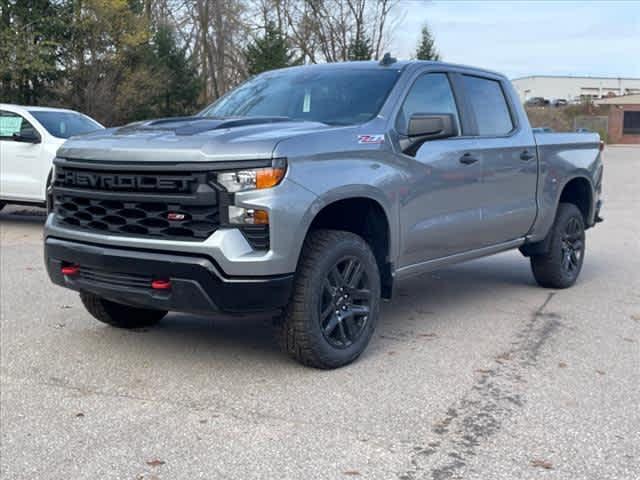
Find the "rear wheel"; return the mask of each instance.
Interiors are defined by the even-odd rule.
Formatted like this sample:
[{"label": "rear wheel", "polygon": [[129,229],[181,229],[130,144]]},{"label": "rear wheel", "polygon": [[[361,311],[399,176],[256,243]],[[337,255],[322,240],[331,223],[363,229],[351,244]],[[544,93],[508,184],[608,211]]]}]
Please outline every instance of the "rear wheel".
[{"label": "rear wheel", "polygon": [[538,284],[547,288],[568,288],[576,282],[583,264],[585,251],[585,233],[584,220],[581,212],[575,205],[567,203],[560,203],[552,231],[550,232],[549,251],[544,254],[531,256],[530,260],[533,273]]},{"label": "rear wheel", "polygon": [[115,327],[129,329],[146,327],[154,325],[160,321],[167,313],[167,311],[148,309],[129,306],[110,301],[89,292],[81,292],[80,295],[82,302],[89,313],[98,320],[102,322]]},{"label": "rear wheel", "polygon": [[324,369],[336,368],[351,363],[364,351],[373,333],[379,314],[380,290],[380,278],[377,264],[369,245],[358,235],[343,231],[319,230],[311,233],[305,243],[295,282],[293,295],[279,327],[280,340],[284,350],[300,362],[306,365]]}]

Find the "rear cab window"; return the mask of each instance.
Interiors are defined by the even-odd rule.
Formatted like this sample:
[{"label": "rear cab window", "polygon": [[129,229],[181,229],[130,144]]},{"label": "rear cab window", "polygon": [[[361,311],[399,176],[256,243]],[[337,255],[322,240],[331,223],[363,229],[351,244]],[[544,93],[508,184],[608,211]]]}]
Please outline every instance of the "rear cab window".
[{"label": "rear cab window", "polygon": [[499,81],[487,78],[469,75],[462,75],[464,93],[470,106],[475,119],[477,130],[477,135],[484,136],[504,136],[508,135],[513,131],[515,127],[503,88]]}]

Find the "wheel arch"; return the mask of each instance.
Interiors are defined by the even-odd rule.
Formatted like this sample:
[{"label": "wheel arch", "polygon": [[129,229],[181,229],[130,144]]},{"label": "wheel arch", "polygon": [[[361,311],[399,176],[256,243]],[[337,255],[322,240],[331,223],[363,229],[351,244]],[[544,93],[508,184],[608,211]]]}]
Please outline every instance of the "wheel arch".
[{"label": "wheel arch", "polygon": [[379,267],[381,278],[382,298],[391,298],[393,286],[393,262],[394,254],[397,243],[392,233],[397,231],[393,222],[395,217],[391,213],[391,208],[383,194],[370,187],[360,188],[351,187],[330,192],[318,199],[311,207],[312,212],[311,219],[307,226],[304,238],[308,236],[311,231],[318,229],[332,229],[348,231],[360,235],[371,247]]},{"label": "wheel arch", "polygon": [[583,215],[584,222],[587,227],[592,226],[594,189],[591,181],[588,177],[580,175],[568,179],[560,190],[560,194],[556,203],[556,214],[560,203],[572,203],[580,210]]},{"label": "wheel arch", "polygon": [[582,214],[586,229],[593,225],[594,207],[593,203],[594,195],[594,190],[593,185],[589,177],[585,175],[574,175],[566,180],[558,192],[552,213],[552,215],[549,219],[549,227],[544,237],[539,240],[525,244],[519,249],[523,255],[528,256],[537,255],[545,253],[550,249],[549,243],[558,210],[561,203],[570,203],[575,205],[579,209]]}]

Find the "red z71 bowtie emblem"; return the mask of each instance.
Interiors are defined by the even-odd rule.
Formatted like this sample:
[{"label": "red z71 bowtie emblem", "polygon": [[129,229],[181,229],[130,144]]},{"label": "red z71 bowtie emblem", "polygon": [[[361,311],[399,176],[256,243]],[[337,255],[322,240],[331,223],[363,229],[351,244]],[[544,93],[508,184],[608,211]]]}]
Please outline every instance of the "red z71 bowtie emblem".
[{"label": "red z71 bowtie emblem", "polygon": [[167,214],[167,219],[170,221],[175,221],[184,220],[185,218],[185,214],[179,213],[171,212]]}]

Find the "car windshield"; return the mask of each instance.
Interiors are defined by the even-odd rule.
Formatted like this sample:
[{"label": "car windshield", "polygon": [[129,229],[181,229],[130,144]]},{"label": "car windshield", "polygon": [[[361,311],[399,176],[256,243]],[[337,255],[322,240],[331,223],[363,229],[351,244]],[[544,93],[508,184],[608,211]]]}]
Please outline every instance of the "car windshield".
[{"label": "car windshield", "polygon": [[49,111],[39,110],[37,111],[30,111],[30,114],[37,119],[48,132],[55,137],[66,139],[70,137],[87,133],[104,128],[100,124],[86,116],[76,112],[54,111]]},{"label": "car windshield", "polygon": [[399,70],[367,69],[297,69],[268,72],[251,79],[220,99],[203,111],[201,115],[209,117],[244,117],[267,116],[287,117],[294,120],[314,121],[332,125],[348,125],[362,123],[374,118],[378,113],[400,74]]}]

